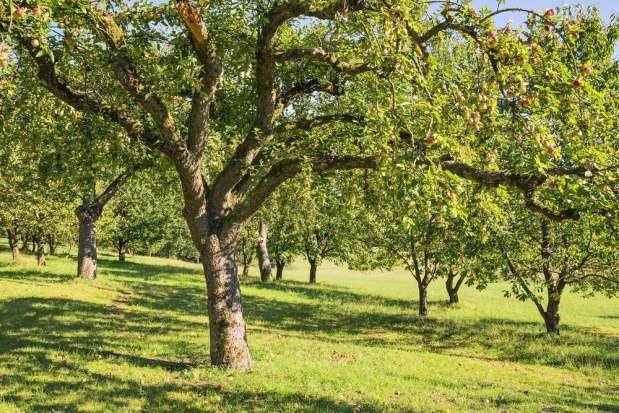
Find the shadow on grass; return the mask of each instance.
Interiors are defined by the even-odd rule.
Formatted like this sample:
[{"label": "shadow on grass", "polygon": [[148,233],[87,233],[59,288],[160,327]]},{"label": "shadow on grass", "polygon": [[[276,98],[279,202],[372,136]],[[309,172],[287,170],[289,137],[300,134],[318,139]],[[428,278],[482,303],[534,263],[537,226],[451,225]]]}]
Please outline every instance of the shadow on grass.
[{"label": "shadow on grass", "polygon": [[[131,400],[140,399],[142,411],[203,411],[208,409],[178,398],[178,394],[195,393],[228,411],[250,410],[256,407],[271,411],[293,410],[316,411],[382,411],[381,407],[354,401],[342,402],[326,398],[273,392],[252,392],[226,387],[216,383],[196,383],[182,376],[196,366],[208,365],[208,347],[185,342],[185,335],[201,330],[207,336],[207,324],[187,320],[186,315],[205,316],[206,302],[202,283],[190,286],[152,284],[152,278],[188,272],[184,267],[162,267],[130,263],[116,263],[136,273],[124,286],[128,291],[119,291],[123,299],[112,306],[70,299],[27,297],[0,301],[0,367],[9,372],[0,378],[4,401],[27,407],[28,411],[78,411],[82,403],[94,400],[104,404],[106,410],[121,410]],[[413,351],[418,349],[460,357],[578,368],[585,367],[615,369],[619,361],[616,338],[584,329],[564,326],[561,337],[549,337],[541,332],[542,324],[490,318],[473,321],[460,321],[419,318],[416,314],[416,302],[363,294],[326,285],[313,286],[293,281],[265,284],[251,281],[245,285],[245,310],[250,329],[262,329],[316,340]],[[151,385],[131,378],[93,372],[84,365],[101,360],[111,365],[124,364],[137,368],[157,369],[179,375],[170,383]],[[166,357],[140,354],[140,337],[147,337],[147,341],[179,344],[159,351]],[[1,274],[0,276],[30,280],[34,277],[58,278],[57,274],[33,271],[24,268],[22,273]],[[46,399],[27,401],[28,392],[24,389],[34,389]],[[517,401],[498,400],[495,407],[502,408]],[[58,380],[41,378],[51,372],[58,372]],[[285,292],[277,300],[269,296],[269,292]],[[291,303],[295,295],[312,301]],[[598,409],[611,411],[613,406],[595,405]],[[113,270],[115,266],[104,260],[103,267]],[[548,395],[552,399],[561,399],[562,395]],[[565,402],[578,406],[577,399]]]},{"label": "shadow on grass", "polygon": [[[321,286],[309,286],[298,282],[270,283],[266,284],[256,281],[244,285],[244,310],[249,327],[298,336],[313,337],[322,341],[352,343],[364,346],[391,347],[406,350],[418,348],[438,353],[446,353],[474,358],[484,358],[475,354],[482,348],[486,359],[562,367],[588,367],[615,368],[619,362],[619,355],[615,350],[619,344],[617,338],[591,330],[564,325],[560,337],[546,335],[542,323],[507,320],[498,318],[488,318],[471,321],[417,317],[416,302],[355,293],[344,289]],[[158,312],[169,311],[198,316],[207,313],[204,287],[169,286],[135,282],[131,287],[133,294],[130,304]],[[288,293],[285,297],[296,296],[311,298],[311,302],[292,302],[270,296],[267,290]]]},{"label": "shadow on grass", "polygon": [[[126,312],[111,312],[109,306],[68,299],[18,298],[0,302],[0,318],[3,327],[0,331],[0,364],[4,373],[0,377],[0,394],[3,402],[22,407],[26,411],[81,411],[84,405],[99,404],[99,409],[117,411],[123,410],[133,401],[140,404],[140,411],[175,411],[182,412],[219,411],[279,411],[298,410],[346,412],[360,411],[375,412],[384,410],[372,405],[354,401],[340,401],[298,393],[256,392],[236,389],[229,384],[213,383],[191,379],[191,368],[206,365],[206,348],[197,349],[194,356],[186,360],[172,359],[134,354],[129,336],[137,332],[146,335],[168,334],[173,337],[181,337],[185,333],[205,326],[164,316],[151,317],[145,314]],[[157,384],[145,383],[140,377],[143,373],[121,374],[119,368],[126,363],[132,368],[158,369],[172,373],[168,380]],[[94,361],[99,368],[103,362],[109,369],[109,373],[101,373],[87,366]],[[192,394],[191,400],[178,396]],[[206,407],[197,404],[207,401]]]}]

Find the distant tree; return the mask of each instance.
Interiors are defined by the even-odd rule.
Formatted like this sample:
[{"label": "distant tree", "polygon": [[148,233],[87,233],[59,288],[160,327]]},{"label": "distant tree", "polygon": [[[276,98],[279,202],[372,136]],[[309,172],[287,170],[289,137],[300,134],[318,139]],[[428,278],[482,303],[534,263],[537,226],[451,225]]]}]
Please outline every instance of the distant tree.
[{"label": "distant tree", "polygon": [[274,195],[272,199],[263,208],[267,214],[270,229],[268,243],[270,254],[274,261],[276,266],[276,280],[283,280],[285,266],[291,263],[295,256],[299,254],[299,221],[305,218],[304,211],[296,207],[297,205],[295,201],[296,194],[292,191],[295,185],[283,185]]},{"label": "distant tree", "polygon": [[266,282],[271,280],[272,268],[271,261],[269,257],[268,246],[268,223],[264,220],[260,219],[258,222],[258,238],[256,247],[261,281]]},{"label": "distant tree", "polygon": [[236,248],[236,253],[237,257],[236,261],[242,263],[242,270],[241,274],[242,278],[247,278],[249,274],[249,268],[255,256],[256,252],[257,239],[254,225],[248,224],[240,233]]},{"label": "distant tree", "polygon": [[533,302],[544,321],[548,333],[558,334],[560,326],[559,308],[563,294],[568,287],[584,295],[599,293],[614,297],[619,290],[619,240],[616,214],[610,217],[591,214],[584,215],[580,219],[555,222],[521,210],[511,216],[508,223],[496,237],[497,258],[504,268],[503,277],[510,282],[511,289],[506,291],[506,295]]}]

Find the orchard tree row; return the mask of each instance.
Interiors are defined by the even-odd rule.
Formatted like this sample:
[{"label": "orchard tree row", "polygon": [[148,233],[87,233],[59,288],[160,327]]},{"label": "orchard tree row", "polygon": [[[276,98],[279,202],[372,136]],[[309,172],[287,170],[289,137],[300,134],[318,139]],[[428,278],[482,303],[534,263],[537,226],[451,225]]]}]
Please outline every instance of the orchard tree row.
[{"label": "orchard tree row", "polygon": [[[262,0],[254,2],[177,0],[164,3],[66,0],[0,0],[0,96],[2,176],[0,187],[2,219],[12,246],[18,245],[17,234],[34,241],[41,255],[48,240],[77,238],[78,276],[95,278],[97,226],[122,257],[129,250],[200,257],[207,286],[211,362],[216,366],[244,370],[251,366],[237,269],[257,254],[262,279],[269,279],[273,261],[280,277],[291,258],[303,254],[310,264],[309,282],[315,282],[321,260],[333,259],[357,268],[406,267],[419,290],[420,315],[427,315],[427,285],[443,278],[453,302],[462,284],[484,286],[498,279],[510,280],[510,294],[534,302],[550,332],[558,332],[560,296],[568,285],[583,292],[616,293],[618,184],[619,68],[613,56],[619,28],[615,22],[605,23],[594,9],[567,7],[535,12],[521,9],[475,10],[468,1],[358,0]],[[493,17],[505,12],[521,13],[526,20],[524,27],[495,27]],[[183,217],[194,253],[187,246],[187,237],[177,222]]]}]

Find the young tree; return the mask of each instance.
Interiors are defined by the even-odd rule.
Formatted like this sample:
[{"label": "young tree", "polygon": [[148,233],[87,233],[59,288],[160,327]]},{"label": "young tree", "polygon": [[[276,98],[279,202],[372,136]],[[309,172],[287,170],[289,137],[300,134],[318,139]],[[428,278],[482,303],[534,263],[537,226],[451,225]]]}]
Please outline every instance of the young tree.
[{"label": "young tree", "polygon": [[299,252],[299,247],[300,243],[298,229],[300,227],[299,222],[305,218],[304,211],[296,207],[296,195],[292,190],[295,185],[282,185],[272,198],[263,208],[268,219],[270,230],[270,234],[268,242],[269,249],[271,256],[275,262],[276,268],[276,280],[283,280],[285,266],[289,264]]},{"label": "young tree", "polygon": [[242,278],[247,278],[249,274],[249,269],[256,253],[256,246],[257,242],[256,238],[256,234],[254,230],[254,226],[250,223],[242,230],[239,236],[236,247],[237,263],[239,260],[242,264],[242,270],[241,274]]},{"label": "young tree", "polygon": [[[520,210],[511,217],[510,222],[497,237],[498,258],[504,265],[506,278],[510,283],[512,291],[506,291],[506,295],[513,295],[522,300],[529,300],[534,303],[543,319],[548,333],[558,334],[560,322],[559,309],[562,296],[566,288],[570,287],[583,294],[604,293],[613,297],[619,290],[619,277],[616,270],[619,266],[619,241],[616,230],[617,223],[616,216],[611,217],[592,215],[585,215],[578,220],[568,220],[558,223]],[[541,293],[546,296],[545,305]]]},{"label": "young tree", "polygon": [[271,280],[272,268],[268,250],[268,224],[263,220],[259,220],[258,225],[258,233],[257,252],[259,267],[260,274],[262,282],[266,282]]},{"label": "young tree", "polygon": [[297,213],[303,210],[303,215],[298,217],[296,221],[300,252],[304,254],[310,266],[309,275],[309,284],[317,283],[317,270],[322,261],[326,259],[337,259],[341,257],[347,241],[347,217],[346,213],[349,205],[347,195],[338,184],[341,177],[336,174],[331,176],[325,176],[315,180],[309,175],[304,176],[302,180],[295,182],[297,189]]}]

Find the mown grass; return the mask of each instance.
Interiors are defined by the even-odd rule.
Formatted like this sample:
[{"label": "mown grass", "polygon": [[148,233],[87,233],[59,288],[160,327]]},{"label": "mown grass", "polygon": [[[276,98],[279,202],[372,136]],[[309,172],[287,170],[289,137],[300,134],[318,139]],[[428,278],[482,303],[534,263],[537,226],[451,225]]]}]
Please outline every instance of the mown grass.
[{"label": "mown grass", "polygon": [[586,300],[568,293],[562,304],[563,329],[560,337],[547,337],[533,305],[503,298],[500,284],[480,293],[469,288],[461,293],[461,304],[455,308],[447,307],[442,283],[436,283],[431,290],[430,318],[417,317],[415,284],[405,272],[355,273],[328,264],[320,268],[318,286],[305,284],[307,268],[300,263],[291,266],[284,282],[263,284],[253,278],[243,281],[243,292],[250,344],[255,362],[254,370],[244,375],[209,367],[207,323],[203,276],[199,265],[157,258],[132,257],[123,265],[104,255],[100,261],[99,277],[94,283],[74,278],[74,259],[51,257],[45,268],[37,268],[29,256],[14,266],[6,250],[0,253],[0,411],[124,411],[129,412],[274,411],[409,411],[619,411],[618,361],[619,335],[619,302],[598,296]]}]

